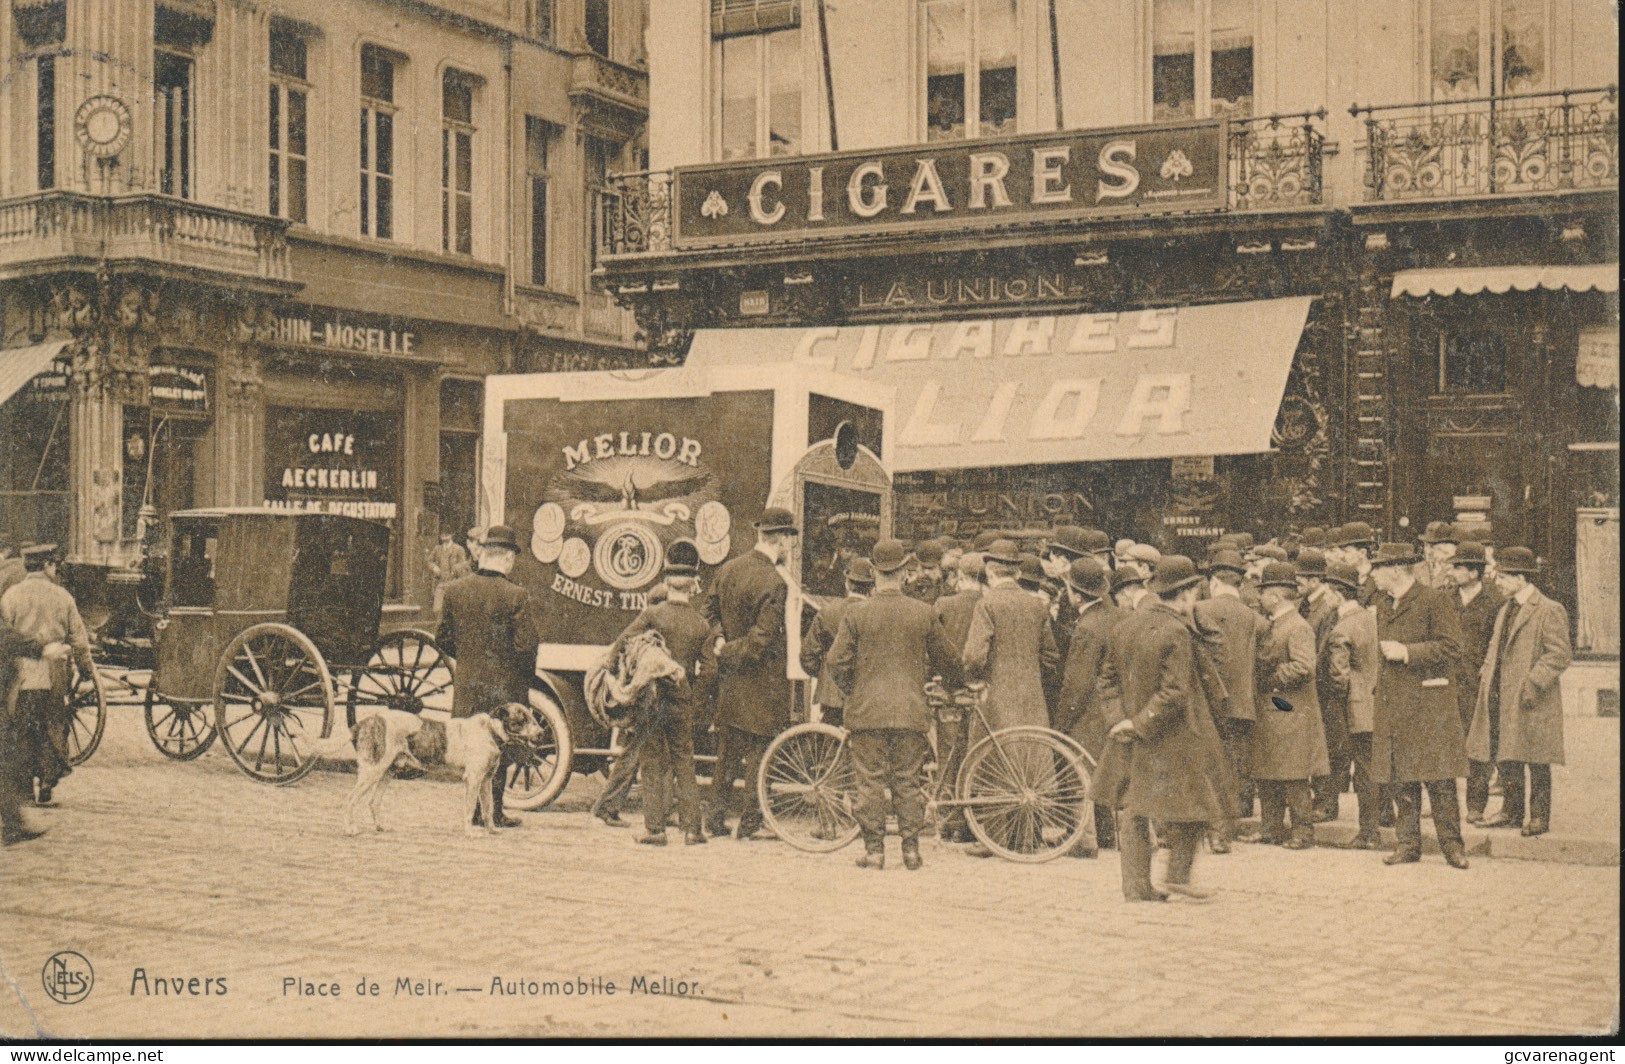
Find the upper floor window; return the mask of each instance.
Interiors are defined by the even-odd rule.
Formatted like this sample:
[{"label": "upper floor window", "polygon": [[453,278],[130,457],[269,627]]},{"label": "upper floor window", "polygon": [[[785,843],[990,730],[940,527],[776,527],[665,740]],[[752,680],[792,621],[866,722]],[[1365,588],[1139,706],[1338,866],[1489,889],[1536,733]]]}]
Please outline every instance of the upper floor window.
[{"label": "upper floor window", "polygon": [[188,55],[161,49],[155,52],[154,86],[158,112],[157,118],[159,187],[162,193],[188,199],[193,195],[192,179],[193,59]]},{"label": "upper floor window", "polygon": [[462,254],[472,254],[473,208],[473,145],[475,130],[473,119],[474,83],[468,76],[455,71],[446,71],[443,77],[442,180],[442,250]]},{"label": "upper floor window", "polygon": [[38,188],[42,190],[53,188],[55,184],[56,96],[56,72],[54,55],[43,55],[37,61],[37,98],[36,163]]},{"label": "upper floor window", "polygon": [[1548,75],[1548,0],[1430,0],[1427,25],[1432,97],[1438,100],[1465,99],[1482,96],[1538,91],[1546,87]]},{"label": "upper floor window", "polygon": [[535,116],[526,116],[525,125],[526,157],[526,174],[529,188],[530,228],[530,280],[533,285],[544,287],[548,284],[548,243],[550,175],[549,159],[555,126]]},{"label": "upper floor window", "polygon": [[1015,132],[1017,108],[1016,65],[1017,40],[1015,0],[925,0],[922,6],[925,70],[925,112],[927,140],[934,141],[990,136]]},{"label": "upper floor window", "polygon": [[382,49],[370,45],[363,48],[361,64],[360,139],[360,230],[362,235],[385,239],[393,238],[393,218],[395,95],[395,59]]},{"label": "upper floor window", "polygon": [[1152,7],[1151,56],[1152,119],[1159,121],[1206,117],[1247,117],[1254,112],[1255,38],[1253,0],[1154,0]]},{"label": "upper floor window", "polygon": [[610,56],[610,19],[609,0],[585,0],[584,9],[584,33],[587,46],[592,52],[605,57]]},{"label": "upper floor window", "polygon": [[720,98],[720,155],[725,160],[797,154],[802,151],[802,36],[799,0],[712,0],[712,33],[719,70]]},{"label": "upper floor window", "polygon": [[269,213],[301,223],[307,222],[308,132],[307,44],[304,38],[292,31],[273,27],[270,37],[269,142]]}]

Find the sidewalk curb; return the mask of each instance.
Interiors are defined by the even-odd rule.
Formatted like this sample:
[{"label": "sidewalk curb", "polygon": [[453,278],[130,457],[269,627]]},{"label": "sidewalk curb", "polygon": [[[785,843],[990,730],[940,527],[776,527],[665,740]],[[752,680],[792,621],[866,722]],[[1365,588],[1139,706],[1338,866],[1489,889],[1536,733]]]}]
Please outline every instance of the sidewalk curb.
[{"label": "sidewalk curb", "polygon": [[[1480,830],[1464,825],[1464,843],[1469,857],[1487,857],[1589,866],[1618,866],[1620,862],[1620,847],[1601,840],[1550,834],[1538,837],[1524,837],[1515,829]],[[1358,830],[1354,823],[1331,822],[1315,825],[1316,846],[1348,849]],[[1424,819],[1422,846],[1424,854],[1438,855],[1440,851],[1436,837]],[[1395,831],[1386,828],[1379,831],[1384,850],[1392,850],[1397,844]],[[1258,830],[1258,818],[1238,820],[1238,829]]]}]

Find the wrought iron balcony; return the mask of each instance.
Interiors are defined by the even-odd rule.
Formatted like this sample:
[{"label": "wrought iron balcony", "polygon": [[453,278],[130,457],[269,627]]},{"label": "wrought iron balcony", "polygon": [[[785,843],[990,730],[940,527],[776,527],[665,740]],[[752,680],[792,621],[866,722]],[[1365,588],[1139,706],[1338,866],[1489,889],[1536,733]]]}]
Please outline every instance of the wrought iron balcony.
[{"label": "wrought iron balcony", "polygon": [[1365,123],[1365,198],[1373,202],[1618,188],[1618,113],[1617,86],[1603,88],[1509,95],[1430,103],[1350,108],[1350,113]]},{"label": "wrought iron balcony", "polygon": [[286,221],[153,194],[105,197],[57,190],[0,202],[0,277],[20,275],[39,267],[97,260],[146,262],[187,272],[225,275],[241,280],[259,280],[279,287],[292,284],[288,247],[285,239]]}]

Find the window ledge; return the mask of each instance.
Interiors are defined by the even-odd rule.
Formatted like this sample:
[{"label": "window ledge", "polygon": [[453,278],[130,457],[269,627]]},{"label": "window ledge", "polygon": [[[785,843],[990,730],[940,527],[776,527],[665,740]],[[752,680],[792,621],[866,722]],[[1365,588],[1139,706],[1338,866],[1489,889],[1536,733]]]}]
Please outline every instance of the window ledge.
[{"label": "window ledge", "polygon": [[481,260],[468,255],[430,251],[395,241],[335,234],[316,229],[306,224],[294,223],[286,233],[290,241],[311,244],[320,244],[392,258],[404,258],[439,266],[458,268],[474,272],[502,274],[506,272],[505,266],[500,263]]}]

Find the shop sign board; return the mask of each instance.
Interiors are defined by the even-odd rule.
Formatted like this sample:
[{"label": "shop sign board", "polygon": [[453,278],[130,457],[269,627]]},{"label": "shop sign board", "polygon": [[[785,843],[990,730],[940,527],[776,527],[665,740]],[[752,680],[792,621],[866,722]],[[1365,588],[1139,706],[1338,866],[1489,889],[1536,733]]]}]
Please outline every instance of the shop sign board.
[{"label": "shop sign board", "polygon": [[674,171],[676,209],[675,246],[683,248],[880,233],[929,232],[1038,221],[1069,221],[1116,216],[1224,209],[1226,201],[1225,166],[1226,124],[1221,120],[1196,121],[913,146],[879,151],[848,152],[735,164],[680,167]]},{"label": "shop sign board", "polygon": [[299,313],[278,315],[274,341],[282,346],[310,347],[358,353],[397,356],[421,356],[417,332],[396,319],[366,319],[322,308],[309,307]]},{"label": "shop sign board", "polygon": [[401,425],[399,416],[380,413],[269,407],[266,412],[265,505],[277,508],[332,513],[391,522],[398,516],[398,474]]},{"label": "shop sign board", "polygon": [[208,415],[212,373],[207,369],[169,364],[152,365],[149,371],[151,400],[154,408],[171,416],[204,417]]}]

